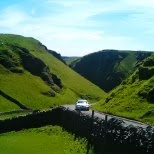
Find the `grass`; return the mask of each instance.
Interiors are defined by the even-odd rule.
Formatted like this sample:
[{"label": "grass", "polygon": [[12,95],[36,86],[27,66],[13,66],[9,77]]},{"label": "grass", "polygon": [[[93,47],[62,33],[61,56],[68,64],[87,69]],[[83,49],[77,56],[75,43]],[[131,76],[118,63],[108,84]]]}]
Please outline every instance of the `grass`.
[{"label": "grass", "polygon": [[5,97],[0,96],[0,112],[5,112],[19,109],[19,107],[13,103],[4,98]]},{"label": "grass", "polygon": [[145,86],[146,89],[148,85],[150,88],[151,86],[154,87],[154,82],[154,77],[148,80],[141,80],[141,81],[137,79],[134,83],[131,83],[131,78],[135,75],[134,73],[126,82],[126,83],[121,85],[114,90],[109,93],[106,100],[102,100],[94,106],[95,109],[103,112],[110,113],[116,115],[125,117],[137,120],[151,124],[154,124],[154,116],[152,115],[151,115],[144,117],[145,114],[149,111],[154,110],[154,103],[150,102],[145,98],[139,96],[138,93],[141,89],[143,91]]},{"label": "grass", "polygon": [[[99,88],[83,77],[81,76],[77,73],[71,70],[68,66],[64,65],[61,61],[59,61],[54,57],[51,55],[47,53],[42,53],[44,52],[37,54],[36,52],[32,53],[36,56],[36,54],[41,59],[46,62],[46,63],[51,69],[55,74],[57,74],[60,79],[61,79],[64,86],[68,88],[73,92],[79,97],[84,97],[88,99],[88,97],[92,100],[96,101],[97,100],[105,95],[105,93]],[[51,62],[52,60],[52,64]]]},{"label": "grass", "polygon": [[[85,154],[86,152],[87,141],[84,139],[78,138],[74,140],[74,136],[65,131],[63,131],[61,127],[55,126],[48,126],[44,127],[24,130],[17,132],[12,132],[0,135],[0,153],[3,154],[28,154],[26,153],[33,154],[52,154],[79,154]],[[93,153],[91,149],[91,154]]]},{"label": "grass", "polygon": [[[41,45],[41,43],[34,39],[17,35],[4,34],[0,34],[0,53],[4,47],[4,49],[11,47],[9,45],[14,45],[26,48],[36,57],[42,60],[49,67],[50,71],[58,76],[61,80],[64,86],[61,92],[59,93],[54,92],[40,77],[32,75],[21,67],[24,71],[24,73],[12,73],[7,69],[0,65],[0,89],[12,97],[19,101],[24,105],[29,108],[34,109],[44,109],[48,108],[53,105],[67,104],[74,103],[78,98],[82,97],[87,99],[91,102],[97,101],[104,97],[105,93],[99,88],[75,72],[52,55],[48,53],[45,47]],[[55,97],[51,97],[43,95],[42,93],[49,92],[55,93]],[[20,62],[18,55],[11,56],[14,57],[13,62],[17,60]],[[12,51],[9,51],[9,54],[12,54]],[[9,62],[12,63],[11,59]]]},{"label": "grass", "polygon": [[[33,109],[37,109],[48,108],[54,104],[59,105],[63,103],[66,104],[72,101],[72,99],[75,99],[75,97],[74,93],[71,93],[68,89],[63,92],[60,93],[62,94],[57,94],[57,96],[56,97],[52,97],[46,96],[40,93],[51,91],[51,88],[46,84],[38,77],[34,76],[27,72],[23,73],[25,74],[18,74],[12,73],[4,74],[0,74],[0,77],[1,89],[12,97],[17,99],[19,101],[24,105],[29,108]],[[15,82],[17,84],[14,86]]]},{"label": "grass", "polygon": [[136,58],[135,54],[137,53],[135,52],[128,52],[128,56],[125,57],[120,63],[116,68],[115,66],[115,70],[121,72],[123,72],[126,78],[127,77],[135,70],[135,65],[137,61]]},{"label": "grass", "polygon": [[149,115],[151,116],[144,117],[142,121],[144,122],[148,122],[150,124],[154,124],[154,115]]},{"label": "grass", "polygon": [[29,112],[27,111],[28,112],[24,112],[12,113],[7,113],[0,115],[0,120],[10,119],[16,117],[20,116],[24,116],[30,113],[30,110]]}]

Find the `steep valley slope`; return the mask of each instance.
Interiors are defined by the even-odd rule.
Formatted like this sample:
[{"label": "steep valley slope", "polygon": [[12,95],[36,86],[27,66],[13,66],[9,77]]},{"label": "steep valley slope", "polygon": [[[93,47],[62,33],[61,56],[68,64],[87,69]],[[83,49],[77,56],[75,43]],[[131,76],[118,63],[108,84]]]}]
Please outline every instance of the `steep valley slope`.
[{"label": "steep valley slope", "polygon": [[151,52],[135,51],[130,51],[108,50],[104,50],[102,51],[96,52],[85,56],[81,58],[74,59],[69,65],[70,67],[83,76],[101,88],[105,91],[108,92],[110,91],[119,85],[122,81],[130,76],[136,69],[139,63],[146,58],[151,55]]},{"label": "steep valley slope", "polygon": [[105,92],[68,67],[62,60],[59,54],[48,49],[38,41],[32,38],[17,35],[5,34],[0,34],[0,112],[6,111],[10,111],[15,110],[20,108],[18,104],[20,103],[24,106],[29,109],[45,109],[51,106],[56,105],[73,103],[79,98],[89,99],[91,102],[99,100],[105,96]]},{"label": "steep valley slope", "polygon": [[154,124],[154,56],[152,55],[141,62],[138,67],[136,71],[127,79],[122,82],[122,84],[110,92],[107,96],[105,100],[103,99],[97,104],[96,104],[94,108],[98,110],[116,115],[118,115],[130,118],[135,119],[153,124]]}]

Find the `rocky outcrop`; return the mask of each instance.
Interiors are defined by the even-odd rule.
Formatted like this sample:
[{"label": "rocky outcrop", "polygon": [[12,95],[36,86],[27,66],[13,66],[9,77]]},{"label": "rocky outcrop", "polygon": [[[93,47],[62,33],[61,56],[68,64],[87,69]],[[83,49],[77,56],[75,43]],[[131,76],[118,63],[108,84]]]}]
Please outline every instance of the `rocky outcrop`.
[{"label": "rocky outcrop", "polygon": [[154,88],[152,88],[149,92],[147,98],[150,102],[154,103]]},{"label": "rocky outcrop", "polygon": [[20,62],[19,57],[10,50],[6,48],[5,48],[1,50],[0,53],[0,64],[4,66],[6,68],[12,72],[17,73],[23,73],[23,69],[18,67],[20,66]]},{"label": "rocky outcrop", "polygon": [[[25,48],[13,45],[9,48],[13,50],[8,51],[8,50],[5,51],[0,53],[0,64],[1,64],[12,72],[17,73],[23,73],[25,68],[25,70],[26,70],[30,72],[32,74],[41,77],[45,82],[51,86],[51,88],[57,92],[59,92],[63,87],[61,80],[54,74],[53,74],[49,68],[43,61],[38,58],[37,58],[34,56]],[[22,67],[24,68],[23,70]]]},{"label": "rocky outcrop", "polygon": [[152,68],[140,66],[139,69],[139,73],[138,71],[139,77],[139,79],[142,80],[147,80],[153,76],[154,76],[154,68]]},{"label": "rocky outcrop", "polygon": [[154,66],[154,58],[149,58],[144,62],[144,66]]}]

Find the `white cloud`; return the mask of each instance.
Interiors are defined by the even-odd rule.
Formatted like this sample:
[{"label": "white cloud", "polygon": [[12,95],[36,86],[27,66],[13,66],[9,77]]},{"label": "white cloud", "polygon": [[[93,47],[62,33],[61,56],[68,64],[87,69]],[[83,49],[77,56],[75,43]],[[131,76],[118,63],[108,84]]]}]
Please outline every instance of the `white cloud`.
[{"label": "white cloud", "polygon": [[144,7],[149,8],[154,8],[154,1],[152,0],[126,0],[126,3],[133,6],[137,7],[141,7],[146,8]]},{"label": "white cloud", "polygon": [[[0,26],[1,32],[6,33],[14,33],[29,36],[35,37],[41,41],[51,49],[60,51],[64,55],[82,55],[91,52],[95,51],[109,48],[122,49],[133,49],[131,50],[148,49],[147,45],[143,43],[144,38],[135,34],[131,34],[131,29],[142,29],[141,33],[144,33],[148,35],[154,35],[153,33],[151,33],[154,26],[154,11],[151,9],[154,5],[154,1],[150,0],[119,0],[118,2],[106,0],[98,0],[94,1],[90,0],[82,1],[84,0],[78,0],[74,1],[70,0],[46,0],[49,9],[54,3],[63,8],[54,12],[50,8],[45,15],[40,16],[36,16],[38,10],[33,7],[29,13],[27,10],[21,10],[19,6],[11,6],[4,9],[0,11]],[[121,23],[125,23],[126,27],[126,31],[128,31],[129,35],[125,35],[120,32],[117,34],[111,32],[112,29],[108,29],[108,25],[113,25],[113,29],[115,23],[111,20],[105,21],[103,18],[96,21],[90,18],[90,17],[101,14],[106,14],[111,12],[116,14],[116,12],[133,12],[128,17],[121,21]],[[120,29],[124,28],[119,23],[118,27]],[[35,17],[33,16],[35,13]]]},{"label": "white cloud", "polygon": [[1,14],[0,19],[1,23],[0,21],[0,26],[3,27],[10,27],[15,26],[25,21],[28,17],[25,13],[21,11],[14,7],[9,7],[4,10],[1,10],[0,14]]},{"label": "white cloud", "polygon": [[59,1],[55,0],[47,0],[46,2],[49,4],[57,4],[61,5],[65,7],[73,7],[79,5],[80,7],[82,3],[82,5],[85,4],[83,5],[87,4],[85,5],[89,4],[89,0],[83,1],[84,0],[79,0],[75,1],[75,0],[74,1],[70,0],[57,0]]},{"label": "white cloud", "polygon": [[61,40],[66,40],[70,41],[75,40],[84,40],[82,39],[91,40],[100,40],[102,36],[103,32],[102,33],[100,32],[91,32],[87,31],[87,32],[82,30],[78,30],[74,31],[75,30],[65,29],[66,30],[62,29],[58,29],[60,30],[55,30],[55,32],[52,32],[52,34],[51,38]]}]

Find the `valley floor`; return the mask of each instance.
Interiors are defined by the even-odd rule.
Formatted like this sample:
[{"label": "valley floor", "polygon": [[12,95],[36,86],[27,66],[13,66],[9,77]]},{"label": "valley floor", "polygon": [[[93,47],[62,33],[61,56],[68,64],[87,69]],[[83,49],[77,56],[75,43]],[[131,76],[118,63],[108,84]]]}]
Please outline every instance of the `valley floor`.
[{"label": "valley floor", "polygon": [[87,140],[78,138],[77,139],[72,135],[62,130],[62,128],[58,126],[47,126],[45,127],[37,128],[24,130],[17,132],[13,132],[2,134],[0,136],[0,153],[3,154],[28,154],[26,153],[33,154],[78,154],[82,154],[86,153]]}]

